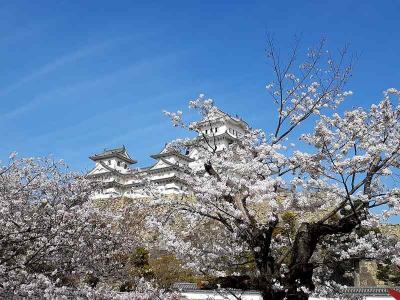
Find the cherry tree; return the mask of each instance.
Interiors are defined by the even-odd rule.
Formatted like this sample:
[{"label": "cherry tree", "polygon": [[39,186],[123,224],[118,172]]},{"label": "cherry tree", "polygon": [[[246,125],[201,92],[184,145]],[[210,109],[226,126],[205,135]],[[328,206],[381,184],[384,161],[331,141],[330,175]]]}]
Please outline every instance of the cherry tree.
[{"label": "cherry tree", "polygon": [[127,215],[129,212],[124,209],[107,210],[105,203],[94,202],[90,196],[100,186],[81,175],[69,171],[63,162],[57,162],[49,158],[36,159],[32,158],[18,159],[12,153],[9,163],[0,169],[0,298],[55,299],[74,296],[92,299],[166,299],[170,297],[150,283],[138,278],[132,292],[120,294],[111,288],[123,282],[127,273],[124,258],[141,242],[140,237],[130,234]]},{"label": "cherry tree", "polygon": [[[297,43],[285,65],[271,39],[269,39],[267,53],[276,79],[266,86],[277,109],[276,125],[272,133],[249,128],[244,136],[221,151],[216,150],[213,136],[201,133],[196,122],[184,123],[182,112],[166,112],[173,124],[198,133],[198,138],[174,141],[168,146],[176,150],[195,149],[198,156],[197,167],[189,170],[185,179],[191,190],[191,195],[177,199],[156,194],[147,205],[163,207],[165,213],[150,216],[148,222],[160,231],[163,246],[172,250],[191,267],[201,272],[212,272],[217,276],[236,276],[240,287],[259,289],[264,299],[307,299],[311,293],[334,295],[340,286],[334,279],[335,270],[327,260],[328,256],[339,262],[353,257],[388,258],[399,265],[400,244],[372,229],[400,212],[400,192],[395,175],[400,165],[400,107],[398,103],[400,92],[395,89],[386,90],[381,101],[367,109],[359,108],[340,114],[333,111],[353,92],[343,89],[351,74],[351,66],[346,49],[333,54],[325,50],[325,41],[309,50],[304,60],[299,64],[299,48]],[[198,99],[189,102],[189,107],[198,111],[205,120],[217,109],[212,101],[201,94]],[[247,274],[242,267],[252,265],[257,272],[251,276],[237,276]],[[307,133],[307,123],[315,123],[315,128]]]}]

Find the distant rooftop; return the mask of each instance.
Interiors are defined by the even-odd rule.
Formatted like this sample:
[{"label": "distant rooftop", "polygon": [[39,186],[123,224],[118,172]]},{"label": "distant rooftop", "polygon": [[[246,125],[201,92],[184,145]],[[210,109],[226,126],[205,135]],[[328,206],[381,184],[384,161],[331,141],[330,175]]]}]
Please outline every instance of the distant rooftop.
[{"label": "distant rooftop", "polygon": [[193,162],[194,160],[187,155],[182,153],[175,149],[167,147],[167,145],[166,145],[161,152],[157,154],[151,155],[152,158],[157,159],[165,157],[169,157],[174,155],[180,158],[189,162]]},{"label": "distant rooftop", "polygon": [[114,158],[116,157],[130,164],[133,164],[137,162],[138,161],[136,161],[130,157],[126,150],[125,146],[123,146],[118,148],[112,149],[104,149],[104,151],[98,154],[88,157],[92,160],[95,161],[110,158]]},{"label": "distant rooftop", "polygon": [[200,124],[206,122],[210,120],[216,120],[220,118],[228,118],[235,122],[235,123],[239,124],[244,127],[249,127],[249,126],[241,117],[237,116],[239,115],[233,116],[217,108],[213,107],[208,114],[203,120],[199,122]]},{"label": "distant rooftop", "polygon": [[[368,296],[389,296],[388,291],[389,287],[348,287],[343,289],[343,295],[350,296],[359,296],[363,297]],[[201,291],[206,292],[210,290],[204,289],[200,289],[196,283],[182,282],[178,282],[173,284],[172,289],[179,290],[183,292],[188,292],[195,291],[199,292]],[[400,287],[390,287],[396,291],[400,291]],[[228,289],[234,291],[240,291],[235,289]],[[248,291],[253,293],[257,291]]]}]

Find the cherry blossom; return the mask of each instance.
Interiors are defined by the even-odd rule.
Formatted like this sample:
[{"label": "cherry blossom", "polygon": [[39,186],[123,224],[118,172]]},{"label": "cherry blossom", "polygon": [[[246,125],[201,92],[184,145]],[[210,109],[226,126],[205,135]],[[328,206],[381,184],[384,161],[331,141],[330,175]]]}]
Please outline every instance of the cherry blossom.
[{"label": "cherry blossom", "polygon": [[81,175],[68,171],[64,163],[55,161],[49,158],[35,159],[36,158],[17,159],[16,154],[11,154],[9,163],[0,169],[0,225],[2,229],[0,235],[0,298],[57,299],[84,296],[90,299],[166,299],[170,296],[149,283],[137,277],[136,290],[129,293],[120,294],[112,288],[124,282],[127,273],[124,260],[119,259],[129,253],[142,241],[139,237],[129,232],[129,211],[117,208],[107,209],[107,203],[94,202],[90,196],[99,187]]},{"label": "cherry blossom", "polygon": [[[179,113],[179,123],[173,113],[167,113],[174,124],[198,133],[196,139],[175,141],[173,146],[197,151],[197,166],[188,171],[185,179],[191,193],[178,199],[157,195],[148,201],[147,206],[162,208],[165,213],[155,214],[148,218],[148,225],[160,231],[159,241],[162,246],[174,252],[192,268],[216,276],[249,275],[241,266],[253,266],[254,270],[246,280],[247,287],[260,290],[265,299],[307,299],[311,293],[334,296],[344,284],[335,280],[335,268],[326,266],[356,257],[380,259],[384,256],[398,264],[398,242],[387,235],[372,233],[391,216],[400,214],[400,197],[398,186],[394,176],[400,165],[400,107],[398,103],[399,92],[393,88],[385,91],[382,100],[368,109],[358,107],[341,115],[333,111],[354,92],[343,89],[351,71],[351,65],[344,64],[346,51],[341,51],[336,59],[328,52],[324,51],[324,40],[318,47],[310,50],[306,59],[296,71],[294,64],[299,50],[295,47],[287,65],[281,65],[272,41],[269,40],[268,56],[271,60],[276,80],[266,86],[277,108],[277,126],[272,136],[262,130],[248,128],[246,133],[225,149],[218,151],[212,146],[213,141],[198,130],[197,123],[184,122],[183,113]],[[217,110],[213,101],[201,94],[198,99],[189,103],[189,107],[198,111],[205,119]],[[301,130],[303,123],[317,121],[314,130],[308,133]],[[362,230],[371,233],[361,235]]]}]

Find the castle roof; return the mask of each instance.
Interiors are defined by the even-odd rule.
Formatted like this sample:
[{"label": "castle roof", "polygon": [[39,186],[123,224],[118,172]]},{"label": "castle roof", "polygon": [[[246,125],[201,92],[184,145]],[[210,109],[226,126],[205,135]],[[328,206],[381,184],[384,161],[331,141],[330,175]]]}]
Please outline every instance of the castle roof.
[{"label": "castle roof", "polygon": [[151,155],[152,158],[157,159],[164,158],[168,157],[175,156],[183,160],[185,160],[188,162],[192,162],[195,160],[188,156],[183,154],[176,150],[165,147],[161,152],[157,154]]},{"label": "castle roof", "polygon": [[109,158],[118,158],[130,164],[133,164],[137,162],[138,161],[136,161],[130,157],[126,150],[125,146],[122,147],[113,149],[106,149],[101,153],[90,156],[89,158],[94,161],[101,160]]},{"label": "castle roof", "polygon": [[205,117],[204,119],[197,123],[197,125],[208,125],[209,121],[224,120],[229,120],[234,123],[243,128],[243,129],[247,129],[249,126],[245,121],[238,116],[232,116],[229,114],[217,108],[213,107]]}]

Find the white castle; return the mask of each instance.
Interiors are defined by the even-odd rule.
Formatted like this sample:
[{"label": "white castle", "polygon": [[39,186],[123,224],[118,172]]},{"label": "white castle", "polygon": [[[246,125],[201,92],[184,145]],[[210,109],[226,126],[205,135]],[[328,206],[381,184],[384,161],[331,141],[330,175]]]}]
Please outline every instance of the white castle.
[{"label": "white castle", "polygon": [[[127,149],[124,146],[120,148],[105,150],[101,153],[89,157],[95,162],[95,167],[89,172],[87,176],[92,179],[105,183],[104,188],[95,194],[94,198],[126,197],[131,198],[143,196],[143,189],[144,181],[149,181],[155,184],[160,192],[167,194],[180,194],[189,192],[190,188],[186,184],[183,176],[188,169],[194,167],[196,163],[196,150],[190,150],[185,153],[181,153],[175,150],[169,150],[165,147],[160,153],[150,156],[157,161],[152,166],[141,168],[136,168],[132,167],[137,161],[132,158],[128,153]],[[206,137],[212,145],[218,151],[222,151],[230,144],[242,136],[249,127],[245,121],[238,117],[234,117],[218,109],[213,109],[204,119],[197,123],[196,129],[200,137]]]}]

